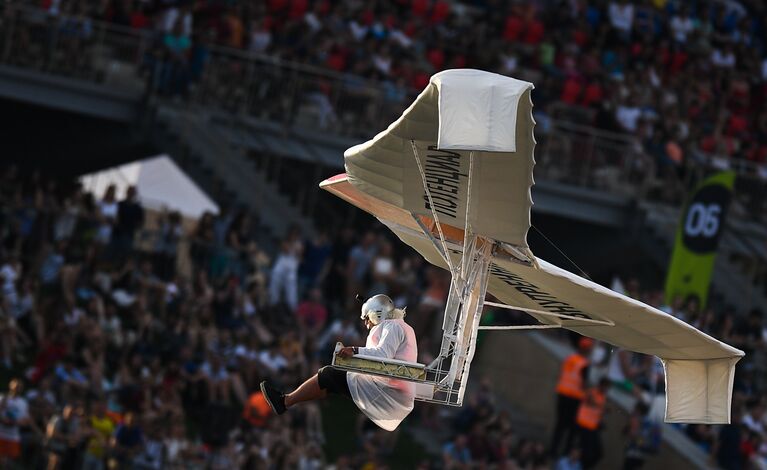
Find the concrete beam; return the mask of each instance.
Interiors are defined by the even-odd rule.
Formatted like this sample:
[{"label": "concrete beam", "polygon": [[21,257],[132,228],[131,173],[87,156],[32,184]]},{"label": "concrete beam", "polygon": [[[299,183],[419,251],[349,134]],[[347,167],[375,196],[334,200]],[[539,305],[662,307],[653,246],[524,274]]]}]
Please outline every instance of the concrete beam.
[{"label": "concrete beam", "polygon": [[128,122],[137,119],[140,108],[141,91],[121,91],[108,86],[77,79],[49,75],[36,71],[0,64],[0,97],[43,107],[51,108],[119,122]]},{"label": "concrete beam", "polygon": [[631,215],[631,199],[601,191],[548,181],[537,181],[532,190],[534,204],[532,208],[533,212],[558,216],[569,219],[610,227],[625,227]]}]

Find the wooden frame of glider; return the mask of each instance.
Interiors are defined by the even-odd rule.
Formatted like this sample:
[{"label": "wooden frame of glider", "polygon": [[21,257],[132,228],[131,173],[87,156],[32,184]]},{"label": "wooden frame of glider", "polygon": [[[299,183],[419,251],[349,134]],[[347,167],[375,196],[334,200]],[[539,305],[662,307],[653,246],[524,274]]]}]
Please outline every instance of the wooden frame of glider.
[{"label": "wooden frame of glider", "polygon": [[[524,330],[562,328],[563,324],[550,324],[479,326],[484,306],[516,310],[556,320],[573,320],[566,315],[518,306],[485,301],[490,265],[493,257],[501,257],[531,266],[536,260],[528,256],[529,250],[493,240],[474,234],[468,221],[471,208],[472,182],[474,175],[474,152],[470,152],[465,224],[463,229],[440,222],[415,143],[410,141],[432,217],[412,214],[393,207],[376,207],[361,194],[333,192],[349,202],[377,216],[383,212],[403,230],[429,239],[451,273],[451,283],[443,318],[443,332],[439,355],[428,365],[364,356],[355,356],[345,359],[334,354],[332,366],[347,371],[382,376],[415,382],[419,385],[416,395],[417,400],[455,406],[462,405],[479,330]],[[581,318],[575,323],[568,323],[567,327],[578,326],[615,326],[612,321]]]}]

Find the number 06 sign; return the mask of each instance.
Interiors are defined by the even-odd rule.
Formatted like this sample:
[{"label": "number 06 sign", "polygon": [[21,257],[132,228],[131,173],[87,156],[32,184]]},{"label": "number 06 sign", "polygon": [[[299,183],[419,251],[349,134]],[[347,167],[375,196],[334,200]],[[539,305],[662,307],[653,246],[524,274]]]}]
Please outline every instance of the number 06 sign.
[{"label": "number 06 sign", "polygon": [[724,220],[731,197],[734,180],[734,172],[723,172],[714,175],[703,181],[690,196],[682,214],[666,283],[666,301],[671,302],[677,295],[685,299],[694,295],[703,306],[706,302],[717,248],[724,226]]}]

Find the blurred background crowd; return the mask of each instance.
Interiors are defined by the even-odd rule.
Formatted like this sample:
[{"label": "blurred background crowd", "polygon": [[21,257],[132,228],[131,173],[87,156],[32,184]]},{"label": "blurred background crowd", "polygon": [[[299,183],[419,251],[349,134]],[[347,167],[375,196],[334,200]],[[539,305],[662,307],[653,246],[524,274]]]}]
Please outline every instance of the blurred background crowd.
[{"label": "blurred background crowd", "polygon": [[[333,447],[328,414],[338,404],[306,405],[281,418],[272,418],[255,386],[266,377],[288,389],[329,361],[335,341],[358,345],[365,341],[354,296],[386,292],[404,307],[419,337],[419,362],[428,363],[440,340],[437,332],[450,278],[389,238],[385,229],[328,228],[312,238],[294,228],[273,248],[260,244],[258,216],[235,206],[192,222],[175,213],[148,213],[129,195],[85,193],[72,182],[3,165],[0,190],[0,379],[0,462],[0,466],[75,468],[228,468],[385,468],[402,440],[377,430],[364,420],[351,421],[358,443]],[[737,168],[763,188],[767,169],[767,6],[757,0],[665,1],[535,1],[531,2],[415,0],[377,1],[272,0],[261,2],[211,0],[31,0],[3,2],[0,30],[4,62],[79,76],[90,74],[91,58],[82,49],[99,41],[99,21],[146,38],[146,47],[134,55],[152,92],[179,101],[214,102],[238,112],[291,123],[310,111],[323,129],[365,137],[389,124],[438,70],[472,66],[535,82],[535,115],[542,138],[561,117],[629,138],[636,151],[629,169],[657,174],[678,203],[683,191],[672,182],[706,168]],[[767,468],[767,387],[764,377],[767,325],[760,311],[742,312],[677,300],[666,306],[657,285],[645,286],[626,276],[612,287],[660,308],[747,352],[737,369],[732,426],[685,426],[684,431],[723,468]],[[485,379],[473,386],[463,408],[452,411],[419,404],[407,424],[441,440],[421,467],[468,468],[494,463],[500,468],[578,468],[578,454],[550,455],[547,437],[520,431]],[[663,390],[661,370],[652,358],[598,344],[590,354],[592,382],[603,376],[647,405],[632,414],[625,430],[628,456],[641,461],[654,450],[640,443],[642,423],[655,421],[653,408]],[[298,62],[321,78],[306,83],[290,81],[299,100],[282,100],[285,76],[265,74],[253,82],[242,58]],[[749,217],[764,217],[765,197],[749,198]],[[505,323],[522,319],[497,313]]]},{"label": "blurred background crowd", "polygon": [[[32,31],[15,43],[18,62],[41,62],[41,66],[70,68],[74,74],[87,58],[77,54],[79,47],[96,39],[92,21],[103,21],[144,33],[152,39],[140,60],[154,88],[165,94],[188,96],[191,85],[202,81],[220,84],[219,99],[240,100],[254,114],[296,119],[296,109],[284,110],[279,100],[268,100],[271,83],[286,77],[261,77],[251,97],[245,63],[218,61],[215,68],[206,68],[215,51],[298,63],[336,73],[352,97],[345,96],[344,111],[354,111],[352,119],[341,117],[333,79],[320,80],[297,91],[316,107],[322,127],[363,129],[368,136],[374,119],[389,123],[438,70],[471,66],[529,80],[536,84],[535,101],[539,133],[546,133],[550,117],[564,117],[608,131],[630,134],[657,172],[663,174],[701,165],[726,167],[738,164],[757,177],[766,178],[767,142],[767,113],[761,104],[767,95],[767,7],[758,0],[637,1],[543,1],[527,2],[419,0],[374,1],[278,0],[255,2],[204,0],[45,0],[21,2],[44,8],[57,25],[55,40],[66,44],[67,53],[55,59],[28,54],[36,33]],[[372,100],[367,87],[372,84],[383,91],[383,101]],[[6,2],[6,16],[18,13],[8,6],[18,2]],[[49,29],[43,42],[54,40]]]},{"label": "blurred background crowd", "polygon": [[[0,396],[0,441],[6,442],[4,464],[53,465],[57,468],[100,468],[107,463],[140,468],[266,468],[383,468],[398,439],[375,428],[360,416],[356,444],[329,459],[324,450],[334,420],[316,404],[307,404],[280,418],[273,417],[256,386],[267,377],[289,390],[330,360],[335,341],[359,345],[365,341],[353,295],[387,292],[407,311],[419,339],[420,362],[429,363],[439,341],[439,318],[446,299],[449,276],[410,252],[397,252],[383,230],[362,232],[346,228],[307,239],[294,229],[281,241],[279,253],[265,254],[258,245],[246,211],[227,211],[186,224],[177,213],[148,213],[136,202],[134,191],[118,200],[112,187],[102,195],[84,193],[76,184],[5,168],[0,186],[1,375],[11,381]],[[616,277],[612,288],[661,308],[748,353],[736,376],[732,426],[689,425],[685,432],[725,468],[745,468],[749,461],[764,463],[767,455],[764,377],[753,374],[755,363],[764,363],[767,329],[758,310],[740,318],[734,311],[700,310],[694,301],[663,305],[661,291],[642,289],[634,278],[623,283]],[[507,411],[498,406],[488,380],[471,389],[465,406],[456,411],[420,404],[408,424],[444,439],[441,455],[443,468],[471,468],[476,464],[496,464],[501,468],[547,468],[558,462],[544,443],[516,430]],[[651,408],[663,397],[662,370],[652,357],[597,346],[590,355],[592,383],[605,376],[619,389],[633,394],[648,407],[635,419],[656,421]],[[505,324],[522,322],[523,314],[494,312],[490,317]],[[432,455],[421,468],[440,467],[439,458]],[[8,460],[17,442],[20,460]]]},{"label": "blurred background crowd", "polygon": [[[364,334],[353,293],[389,292],[400,305],[410,305],[410,319],[420,333],[421,362],[428,362],[435,343],[434,322],[444,304],[449,277],[412,254],[397,256],[383,231],[358,233],[349,229],[307,240],[294,230],[281,242],[280,252],[269,255],[259,249],[246,211],[204,216],[186,232],[178,213],[148,214],[136,201],[134,192],[118,200],[113,187],[100,196],[83,192],[75,183],[19,172],[12,167],[3,167],[0,201],[0,283],[1,376],[7,384],[0,395],[0,463],[19,468],[208,468],[382,468],[397,442],[397,434],[385,433],[360,416],[354,424],[358,440],[329,459],[324,450],[329,434],[338,433],[337,416],[324,416],[317,404],[307,404],[281,418],[273,417],[257,386],[266,377],[289,390],[329,361],[336,341],[364,345]],[[448,468],[479,462],[513,462],[524,467],[545,465],[548,457],[543,443],[513,432],[509,415],[498,408],[486,382],[457,414],[435,407],[418,407],[412,420],[446,441],[443,458]],[[424,468],[439,466],[439,449],[436,455],[412,454],[425,459]]]},{"label": "blurred background crowd", "polygon": [[[30,0],[5,3],[4,22],[15,25],[5,36],[7,62],[84,76],[95,73],[92,56],[78,53],[84,46],[95,44],[94,58],[102,48],[127,49],[154,92],[211,104],[286,123],[298,122],[307,112],[323,129],[366,136],[390,123],[436,71],[470,66],[534,82],[537,133],[545,137],[555,118],[594,127],[614,141],[626,136],[634,150],[626,168],[653,173],[665,181],[665,191],[679,198],[675,180],[701,168],[737,168],[746,176],[763,182],[767,174],[767,112],[761,104],[767,97],[767,7],[759,0],[747,0],[539,1],[530,2],[419,0],[374,1],[278,0],[255,2],[212,0]],[[120,44],[103,44],[103,30],[95,22],[105,22],[115,29],[109,33],[124,42],[131,33],[143,38],[139,49]],[[761,198],[751,197],[752,216],[763,217],[765,209]],[[293,72],[266,67],[270,63],[292,64]],[[36,16],[17,7],[24,4],[42,8]],[[24,28],[12,19],[25,15]],[[312,79],[295,79],[302,72],[310,73]]]}]

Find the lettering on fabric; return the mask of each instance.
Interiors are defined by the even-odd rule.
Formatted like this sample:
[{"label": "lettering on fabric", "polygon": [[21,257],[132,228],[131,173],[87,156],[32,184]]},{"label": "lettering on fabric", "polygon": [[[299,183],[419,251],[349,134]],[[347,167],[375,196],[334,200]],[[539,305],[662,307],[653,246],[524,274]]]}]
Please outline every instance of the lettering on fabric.
[{"label": "lettering on fabric", "polygon": [[575,318],[590,318],[588,315],[566,303],[559,300],[554,296],[541,290],[534,284],[511,272],[506,270],[495,264],[491,264],[490,273],[494,275],[539,305],[541,309],[549,312]]},{"label": "lettering on fabric", "polygon": [[[456,218],[459,205],[459,198],[460,178],[469,176],[461,172],[460,153],[437,149],[435,145],[430,145],[424,161],[424,173],[428,190],[431,195],[435,211],[439,214]],[[425,209],[431,211],[428,195],[424,192],[423,198]]]}]

